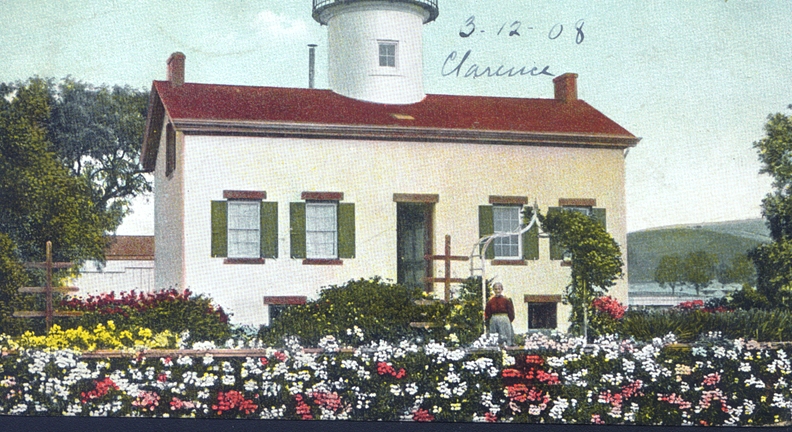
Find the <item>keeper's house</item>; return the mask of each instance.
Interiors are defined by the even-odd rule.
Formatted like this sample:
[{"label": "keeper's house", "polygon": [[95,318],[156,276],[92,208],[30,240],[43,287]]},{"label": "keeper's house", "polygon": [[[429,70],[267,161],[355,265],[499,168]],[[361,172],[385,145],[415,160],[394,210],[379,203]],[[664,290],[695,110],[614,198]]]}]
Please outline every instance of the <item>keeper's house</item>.
[{"label": "keeper's house", "polygon": [[[241,324],[263,324],[284,305],[299,303],[315,296],[323,286],[376,275],[402,283],[426,286],[425,277],[444,277],[444,263],[424,261],[424,254],[443,254],[445,234],[451,235],[453,255],[468,255],[482,234],[519,229],[521,208],[536,201],[544,213],[554,206],[589,212],[603,221],[626,255],[624,151],[640,140],[577,97],[575,73],[555,77],[555,99],[424,95],[422,83],[421,27],[438,16],[436,0],[359,1],[314,0],[314,18],[328,28],[330,90],[216,85],[184,82],[185,55],[177,53],[168,59],[168,80],[153,82],[143,153],[144,168],[155,173],[156,287],[164,288],[176,286],[207,294],[233,314],[232,321]],[[501,281],[516,307],[515,331],[567,327],[568,309],[559,302],[569,279],[569,268],[549,239],[530,233],[496,240],[487,259],[487,275]],[[470,266],[468,262],[453,262],[451,277],[467,278]],[[627,303],[626,277],[610,290],[612,295]],[[435,285],[435,292],[442,298],[442,285]]]}]

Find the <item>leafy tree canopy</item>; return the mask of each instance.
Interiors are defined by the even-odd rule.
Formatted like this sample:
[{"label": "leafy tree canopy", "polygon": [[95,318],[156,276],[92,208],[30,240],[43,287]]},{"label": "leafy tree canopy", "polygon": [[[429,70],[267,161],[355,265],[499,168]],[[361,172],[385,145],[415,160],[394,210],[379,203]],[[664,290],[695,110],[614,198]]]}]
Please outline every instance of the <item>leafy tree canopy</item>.
[{"label": "leafy tree canopy", "polygon": [[667,255],[661,257],[660,261],[655,271],[655,281],[662,287],[670,287],[673,295],[677,286],[680,286],[685,284],[683,261],[678,255]]},{"label": "leafy tree canopy", "polygon": [[792,258],[792,118],[788,115],[777,113],[768,117],[765,127],[766,136],[753,144],[762,165],[761,172],[772,176],[774,190],[762,201],[763,215],[767,221],[773,242],[758,247],[749,254],[756,266],[757,274],[757,291],[773,305],[787,309],[792,308]]},{"label": "leafy tree canopy", "polygon": [[718,263],[718,259],[716,255],[700,250],[688,254],[685,258],[683,266],[684,270],[684,280],[695,288],[697,295],[699,295],[701,289],[707,287],[716,276],[716,267]]},{"label": "leafy tree canopy", "polygon": [[81,260],[91,258],[103,258],[105,242],[103,237],[105,230],[109,225],[108,220],[96,212],[91,196],[91,187],[84,178],[73,176],[61,162],[48,139],[47,125],[51,111],[48,83],[34,78],[24,85],[16,86],[0,85],[0,146],[0,233],[6,234],[16,247],[19,260],[44,260],[45,241],[52,240],[56,260]]},{"label": "leafy tree canopy", "polygon": [[148,93],[128,87],[94,86],[67,78],[56,83],[51,80],[46,81],[51,109],[51,114],[46,122],[48,137],[60,159],[74,174],[85,178],[91,186],[91,197],[97,212],[106,218],[109,232],[115,230],[129,209],[129,199],[143,193],[151,191],[151,185],[145,177],[139,162],[147,111]]}]

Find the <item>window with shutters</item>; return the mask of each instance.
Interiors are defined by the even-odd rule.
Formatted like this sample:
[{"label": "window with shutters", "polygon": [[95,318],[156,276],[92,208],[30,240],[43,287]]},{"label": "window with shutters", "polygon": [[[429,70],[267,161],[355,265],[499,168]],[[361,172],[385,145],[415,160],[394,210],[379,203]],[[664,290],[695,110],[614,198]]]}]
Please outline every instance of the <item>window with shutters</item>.
[{"label": "window with shutters", "polygon": [[290,207],[290,238],[291,258],[303,258],[303,264],[330,265],[341,265],[344,258],[354,258],[355,250],[355,212],[353,203],[343,202],[343,192],[304,192],[300,195],[304,202],[291,202]]},{"label": "window with shutters", "polygon": [[263,201],[266,197],[266,193],[262,191],[236,191],[224,191],[223,196],[225,200],[211,201],[211,256],[225,258],[224,263],[229,264],[263,264],[265,258],[278,258],[278,230],[277,203]]},{"label": "window with shutters", "polygon": [[[479,239],[497,233],[506,233],[519,231],[522,226],[523,216],[522,212],[523,206],[527,204],[527,197],[519,196],[489,196],[489,205],[479,205]],[[496,237],[490,244],[485,253],[485,258],[492,260],[491,265],[526,265],[526,260],[537,260],[539,256],[539,246],[538,227],[535,226],[520,235],[512,235],[504,237]]]},{"label": "window with shutters", "polygon": [[[495,233],[506,233],[519,231],[520,227],[520,217],[521,207],[517,206],[493,205],[493,221]],[[522,258],[521,251],[521,235],[514,234],[507,237],[498,237],[494,239],[492,245],[496,259],[518,259]]]}]

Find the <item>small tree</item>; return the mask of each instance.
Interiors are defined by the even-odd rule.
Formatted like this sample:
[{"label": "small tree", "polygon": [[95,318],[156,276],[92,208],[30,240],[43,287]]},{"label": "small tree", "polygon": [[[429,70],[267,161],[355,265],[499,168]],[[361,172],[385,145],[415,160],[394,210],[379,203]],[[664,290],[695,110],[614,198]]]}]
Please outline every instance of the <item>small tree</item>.
[{"label": "small tree", "polygon": [[752,285],[756,285],[756,270],[753,263],[746,254],[738,254],[733,256],[729,264],[722,264],[719,268],[717,274],[718,281],[723,285],[735,283]]},{"label": "small tree", "polygon": [[545,230],[565,249],[571,258],[571,281],[567,288],[566,299],[573,306],[570,331],[579,332],[581,323],[583,336],[588,340],[588,317],[592,310],[592,299],[607,293],[609,287],[614,285],[616,279],[623,276],[622,270],[623,264],[621,249],[602,224],[593,218],[582,213],[573,211],[557,211],[548,213],[542,222]]},{"label": "small tree", "polygon": [[678,286],[682,287],[685,283],[683,261],[678,255],[668,255],[666,256],[662,256],[654,274],[655,281],[663,288],[667,286],[671,288],[673,296],[675,293],[675,288]]},{"label": "small tree", "polygon": [[689,253],[684,260],[684,280],[695,288],[697,296],[701,289],[707,287],[715,277],[718,260],[716,256],[705,251],[700,250],[698,251]]}]

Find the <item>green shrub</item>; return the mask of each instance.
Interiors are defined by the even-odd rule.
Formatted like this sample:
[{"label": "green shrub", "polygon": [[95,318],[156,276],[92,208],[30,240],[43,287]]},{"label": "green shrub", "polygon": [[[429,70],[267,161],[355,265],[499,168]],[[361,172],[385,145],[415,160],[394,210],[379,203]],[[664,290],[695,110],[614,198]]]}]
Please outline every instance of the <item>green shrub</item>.
[{"label": "green shrub", "polygon": [[[334,334],[342,345],[356,346],[365,341],[385,340],[390,342],[415,338],[443,340],[452,334],[461,343],[473,342],[481,333],[483,313],[481,309],[481,283],[474,280],[467,281],[459,292],[458,298],[450,302],[434,301],[418,287],[408,287],[397,284],[383,282],[380,278],[352,280],[343,285],[324,288],[319,294],[319,298],[304,305],[294,306],[285,310],[272,321],[269,327],[260,328],[259,336],[265,343],[280,344],[287,336],[297,336],[303,344],[316,346],[323,337]],[[427,327],[411,327],[409,323],[427,323]]]},{"label": "green shrub", "polygon": [[61,308],[65,310],[83,311],[83,316],[58,320],[63,328],[81,327],[92,328],[111,319],[119,329],[148,328],[157,333],[167,330],[176,333],[190,331],[190,341],[208,341],[223,342],[228,339],[231,333],[228,317],[221,307],[213,305],[212,300],[201,295],[193,295],[190,290],[179,291],[172,289],[151,293],[123,292],[118,296],[113,292],[83,299],[76,297],[61,302]]},{"label": "green shrub", "polygon": [[622,335],[644,341],[657,337],[662,337],[669,333],[674,333],[680,341],[688,342],[696,339],[711,332],[720,332],[726,338],[734,339],[738,338],[751,339],[759,341],[787,341],[792,340],[792,313],[788,311],[778,310],[767,311],[758,309],[714,313],[703,310],[694,310],[690,311],[675,309],[658,311],[628,311],[622,323],[620,331]]}]

